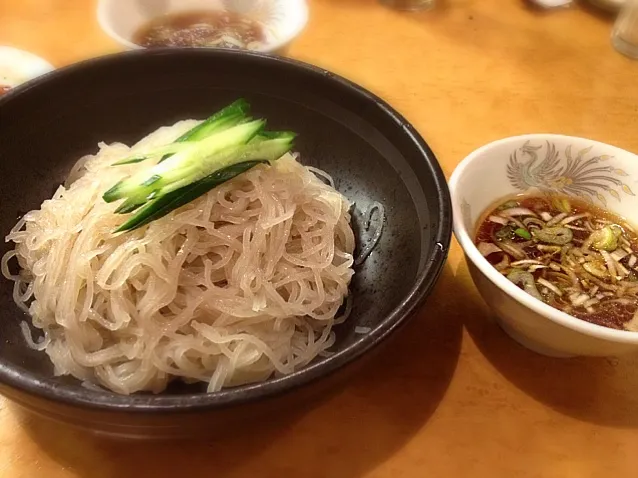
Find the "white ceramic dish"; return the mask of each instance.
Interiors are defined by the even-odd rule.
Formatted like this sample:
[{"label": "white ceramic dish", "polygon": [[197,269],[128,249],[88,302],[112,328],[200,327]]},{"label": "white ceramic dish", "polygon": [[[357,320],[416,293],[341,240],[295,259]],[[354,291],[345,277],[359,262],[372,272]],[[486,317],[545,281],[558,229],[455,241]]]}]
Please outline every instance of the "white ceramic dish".
[{"label": "white ceramic dish", "polygon": [[[638,158],[635,154],[606,144],[582,138],[545,134],[533,134],[508,138],[491,143],[478,149],[465,158],[454,171],[449,184],[452,199],[454,220],[454,233],[465,253],[472,278],[483,298],[495,313],[497,321],[507,334],[523,345],[539,353],[552,356],[611,356],[638,350],[638,333],[612,329],[579,320],[532,297],[504,277],[480,254],[473,241],[477,224],[484,211],[498,200],[511,195],[544,191],[570,195],[580,192],[595,203],[624,217],[631,223],[638,225]],[[563,175],[569,157],[580,166],[576,174]],[[553,163],[551,152],[554,147],[557,154]]]},{"label": "white ceramic dish", "polygon": [[283,52],[288,45],[305,27],[308,17],[308,8],[305,0],[99,0],[97,13],[98,21],[102,29],[115,40],[127,48],[132,49],[143,48],[132,41],[134,33],[147,22],[159,16],[178,12],[198,10],[226,10],[242,14],[264,26],[267,38],[265,44],[257,50],[265,52]]},{"label": "white ceramic dish", "polygon": [[43,59],[31,53],[8,46],[0,46],[0,85],[12,88],[24,82],[48,72],[54,69],[52,65]]}]

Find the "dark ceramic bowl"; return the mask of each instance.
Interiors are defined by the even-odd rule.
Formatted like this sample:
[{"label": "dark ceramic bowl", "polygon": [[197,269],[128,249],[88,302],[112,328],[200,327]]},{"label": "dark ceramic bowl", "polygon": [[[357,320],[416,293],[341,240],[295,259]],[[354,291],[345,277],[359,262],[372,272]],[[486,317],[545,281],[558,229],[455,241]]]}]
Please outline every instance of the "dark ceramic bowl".
[{"label": "dark ceramic bowl", "polygon": [[[304,163],[324,169],[335,178],[337,188],[364,210],[373,201],[384,203],[387,219],[381,240],[367,261],[357,270],[352,283],[353,309],[350,319],[336,329],[337,341],[329,358],[321,358],[291,375],[209,394],[200,386],[175,386],[164,393],[125,396],[86,389],[70,377],[54,377],[47,355],[27,348],[18,325],[25,318],[12,301],[12,283],[0,278],[0,392],[34,412],[97,431],[126,436],[176,436],[241,424],[289,407],[330,386],[336,375],[379,344],[405,322],[431,291],[445,261],[451,233],[451,212],[448,188],[434,155],[412,126],[386,103],[360,87],[325,70],[294,61],[247,52],[175,49],[131,52],[87,61],[51,73],[13,90],[0,99],[0,233],[5,236],[19,216],[49,198],[79,156],[95,151],[98,141],[131,143],[159,127],[186,118],[202,118],[239,96],[250,100],[256,115],[265,115],[272,129],[294,129],[299,135],[296,146]],[[366,233],[355,225],[360,245],[366,241]],[[356,327],[371,328],[368,334],[357,334]],[[0,254],[7,252],[8,244],[2,244]]]}]

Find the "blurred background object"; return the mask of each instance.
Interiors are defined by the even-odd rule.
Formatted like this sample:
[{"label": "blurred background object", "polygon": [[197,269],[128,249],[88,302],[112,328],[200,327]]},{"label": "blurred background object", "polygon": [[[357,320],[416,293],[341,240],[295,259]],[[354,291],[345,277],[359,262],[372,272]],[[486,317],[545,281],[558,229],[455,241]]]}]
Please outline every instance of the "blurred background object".
[{"label": "blurred background object", "polygon": [[381,0],[381,3],[390,7],[402,10],[411,11],[417,11],[429,9],[433,8],[436,4],[436,0]]},{"label": "blurred background object", "polygon": [[571,0],[530,0],[533,4],[542,8],[550,9],[553,8],[568,7],[574,2]]},{"label": "blurred background object", "polygon": [[612,30],[612,43],[616,49],[623,54],[634,59],[638,59],[638,0],[627,0],[619,14]]},{"label": "blurred background object", "polygon": [[621,9],[628,0],[588,0],[591,4],[601,9],[611,12],[616,12]]},{"label": "blurred background object", "polygon": [[110,37],[129,49],[164,46],[220,47],[243,48],[259,51],[283,53],[292,40],[305,28],[308,17],[307,0],[99,0],[97,16],[100,26]]},{"label": "blurred background object", "polygon": [[43,59],[31,53],[8,46],[0,46],[0,96],[10,89],[30,79],[53,70],[53,66]]}]

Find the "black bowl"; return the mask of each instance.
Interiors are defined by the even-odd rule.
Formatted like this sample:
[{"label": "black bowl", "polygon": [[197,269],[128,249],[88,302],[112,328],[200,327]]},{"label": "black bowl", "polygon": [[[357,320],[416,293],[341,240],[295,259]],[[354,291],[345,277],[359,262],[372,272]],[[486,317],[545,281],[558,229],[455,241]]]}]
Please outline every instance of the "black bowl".
[{"label": "black bowl", "polygon": [[[329,358],[321,358],[291,375],[209,394],[200,386],[178,386],[164,393],[125,396],[86,389],[70,377],[54,377],[47,355],[27,348],[18,325],[25,318],[12,301],[12,283],[0,278],[0,391],[13,400],[41,414],[98,431],[128,436],[190,434],[201,429],[212,430],[272,413],[304,400],[331,382],[325,379],[374,348],[405,322],[430,292],[446,259],[451,233],[451,209],[447,184],[433,153],[412,126],[386,103],[360,87],[325,70],[291,60],[244,52],[209,50],[173,49],[136,51],[86,61],[46,75],[12,91],[0,99],[0,205],[0,234],[7,234],[19,216],[51,196],[77,158],[95,150],[98,141],[131,143],[157,128],[184,118],[201,118],[240,96],[250,100],[256,115],[264,115],[273,129],[292,129],[299,133],[296,146],[304,163],[326,169],[336,180],[336,187],[364,210],[374,200],[384,204],[387,218],[382,237],[369,259],[357,270],[352,283],[353,311],[349,320],[336,329],[338,339]],[[358,334],[355,327],[370,327],[370,333]],[[365,240],[364,231],[360,231],[359,244]],[[0,255],[10,246],[3,244]]]}]

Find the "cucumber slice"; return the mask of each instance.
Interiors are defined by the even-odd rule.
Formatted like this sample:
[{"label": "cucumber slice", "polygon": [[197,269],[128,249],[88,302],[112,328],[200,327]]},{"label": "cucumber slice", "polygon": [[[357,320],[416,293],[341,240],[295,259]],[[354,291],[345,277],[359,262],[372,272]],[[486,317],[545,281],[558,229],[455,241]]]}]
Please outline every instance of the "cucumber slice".
[{"label": "cucumber slice", "polygon": [[194,143],[188,147],[148,170],[144,170],[121,181],[104,193],[103,198],[107,203],[126,197],[141,199],[146,199],[154,190],[158,190],[180,180],[180,187],[186,183],[194,182],[209,174],[218,168],[210,165],[215,162],[210,160],[217,153],[231,147],[245,144],[253,138],[265,125],[265,120],[255,120],[215,133],[200,141]]},{"label": "cucumber slice", "polygon": [[264,160],[253,160],[236,164],[217,171],[196,182],[150,201],[133,216],[118,228],[115,232],[121,232],[134,230],[166,215],[172,211],[190,202],[214,188],[252,168],[258,164],[268,162]]}]

